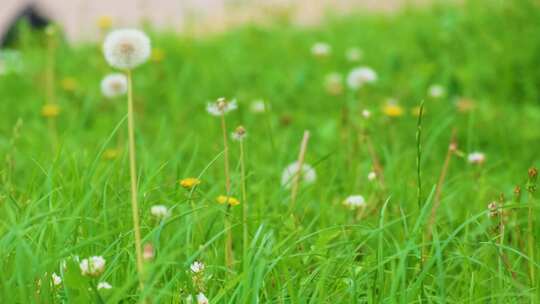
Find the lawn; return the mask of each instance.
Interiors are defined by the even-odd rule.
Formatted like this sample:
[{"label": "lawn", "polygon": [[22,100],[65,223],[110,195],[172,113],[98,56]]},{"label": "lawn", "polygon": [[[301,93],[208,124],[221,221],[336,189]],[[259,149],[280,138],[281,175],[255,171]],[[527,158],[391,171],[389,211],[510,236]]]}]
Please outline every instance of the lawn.
[{"label": "lawn", "polygon": [[[175,303],[204,302],[203,294],[211,303],[536,303],[540,302],[539,205],[535,167],[540,167],[540,6],[533,0],[470,1],[460,5],[408,9],[390,14],[331,16],[313,29],[292,25],[283,14],[270,25],[245,25],[220,34],[201,35],[146,31],[153,45],[150,60],[133,71],[133,83],[138,205],[144,257],[143,268],[138,270],[132,211],[126,97],[105,98],[99,86],[104,76],[115,71],[104,58],[101,44],[64,42],[60,30],[34,33],[22,25],[15,51],[1,51],[0,82],[0,154],[0,303]],[[211,115],[206,107],[222,96],[238,108],[222,115]],[[284,170],[296,160],[312,169],[284,178]],[[102,256],[106,265],[84,270],[85,258]],[[360,88],[349,72],[364,66]],[[248,135],[242,138],[231,133],[243,125]],[[228,143],[224,147],[223,125]]]}]

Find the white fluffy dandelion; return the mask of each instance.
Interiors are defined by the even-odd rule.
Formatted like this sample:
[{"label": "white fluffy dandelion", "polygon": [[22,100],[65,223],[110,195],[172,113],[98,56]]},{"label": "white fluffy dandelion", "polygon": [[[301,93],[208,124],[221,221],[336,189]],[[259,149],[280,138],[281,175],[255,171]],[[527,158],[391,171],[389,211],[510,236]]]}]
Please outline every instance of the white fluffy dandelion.
[{"label": "white fluffy dandelion", "polygon": [[152,215],[158,219],[165,219],[169,217],[170,216],[170,212],[168,208],[164,205],[155,205],[151,207],[150,212]]},{"label": "white fluffy dandelion", "polygon": [[369,181],[374,181],[377,177],[377,176],[376,172],[372,171],[370,172],[369,172],[367,177]]},{"label": "white fluffy dandelion", "polygon": [[202,262],[198,261],[194,261],[190,266],[190,270],[194,273],[199,273],[205,270],[205,266]]},{"label": "white fluffy dandelion", "polygon": [[[286,167],[282,173],[281,184],[283,187],[290,188],[295,177],[298,173],[300,171],[298,162],[294,162]],[[316,180],[316,173],[312,166],[307,164],[303,164],[300,176],[300,182],[307,184],[313,184]]]},{"label": "white fluffy dandelion", "polygon": [[486,157],[484,153],[480,152],[473,152],[469,154],[468,153],[467,159],[470,164],[477,165],[482,165],[485,161]]},{"label": "white fluffy dandelion", "polygon": [[97,284],[97,288],[98,290],[103,289],[112,289],[112,285],[107,282],[100,282]]},{"label": "white fluffy dandelion", "polygon": [[103,46],[103,50],[106,60],[112,67],[125,70],[131,70],[147,61],[151,53],[151,45],[150,40],[144,32],[134,29],[121,29],[110,32],[106,37]]},{"label": "white fluffy dandelion", "polygon": [[197,296],[197,304],[208,304],[209,302],[209,301],[206,296],[202,293],[199,293]]},{"label": "white fluffy dandelion", "polygon": [[62,282],[62,278],[55,273],[52,273],[51,278],[54,285],[57,286],[61,284]]},{"label": "white fluffy dandelion", "polygon": [[121,73],[114,73],[106,76],[101,82],[101,90],[103,95],[108,98],[114,98],[126,94],[128,85],[128,81],[125,75]]},{"label": "white fluffy dandelion", "polygon": [[344,203],[342,204],[351,209],[363,208],[366,204],[364,197],[361,195],[352,195],[348,197],[342,202]]},{"label": "white fluffy dandelion", "polygon": [[377,81],[377,73],[372,69],[368,67],[358,67],[352,70],[351,70],[347,77],[347,84],[351,90],[357,90],[365,84],[369,83],[373,83]]},{"label": "white fluffy dandelion", "polygon": [[215,102],[212,102],[208,103],[206,109],[208,113],[214,116],[219,116],[227,114],[229,112],[237,109],[237,103],[235,99],[229,102],[224,97],[220,98]]},{"label": "white fluffy dandelion", "polygon": [[441,85],[435,84],[429,87],[428,92],[429,96],[433,98],[441,98],[445,96],[446,92],[445,88]]},{"label": "white fluffy dandelion", "polygon": [[96,277],[100,275],[104,272],[106,260],[101,256],[93,256],[82,260],[79,265],[82,275]]},{"label": "white fluffy dandelion", "polygon": [[331,47],[328,43],[322,42],[317,42],[312,46],[311,51],[312,55],[316,56],[317,57],[325,57],[330,55],[331,51]]},{"label": "white fluffy dandelion", "polygon": [[236,131],[232,132],[231,136],[234,141],[242,141],[247,137],[247,133],[246,129],[242,126],[238,126],[235,130]]},{"label": "white fluffy dandelion", "polygon": [[361,60],[363,55],[362,50],[356,47],[352,47],[352,48],[347,49],[345,55],[346,59],[350,62],[356,62]]}]

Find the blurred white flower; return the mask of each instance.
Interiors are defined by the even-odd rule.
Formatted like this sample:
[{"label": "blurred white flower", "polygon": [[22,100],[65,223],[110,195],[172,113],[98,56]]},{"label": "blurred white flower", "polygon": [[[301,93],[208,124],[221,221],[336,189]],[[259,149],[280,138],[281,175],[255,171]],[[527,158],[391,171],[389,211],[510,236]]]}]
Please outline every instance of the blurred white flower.
[{"label": "blurred white flower", "polygon": [[209,302],[209,301],[203,293],[199,293],[197,296],[197,304],[208,304]]},{"label": "blurred white flower", "polygon": [[[294,162],[286,167],[283,171],[281,181],[281,185],[286,188],[290,188],[295,177],[299,172],[299,166],[298,162]],[[316,173],[314,169],[310,165],[303,163],[300,177],[300,181],[305,184],[313,184],[316,180]]]},{"label": "blurred white flower", "polygon": [[191,271],[194,273],[199,273],[205,270],[205,266],[202,262],[198,261],[194,261],[190,266]]},{"label": "blurred white flower", "polygon": [[365,201],[364,197],[361,195],[352,195],[348,197],[343,201],[343,204],[347,207],[351,209],[356,209],[361,207],[365,207],[366,204]]},{"label": "blurred white flower", "polygon": [[377,176],[376,172],[372,171],[370,172],[369,172],[367,177],[369,181],[374,181],[377,177]]},{"label": "blurred white flower", "polygon": [[471,152],[467,157],[468,162],[471,164],[478,165],[482,165],[485,161],[486,157],[484,153],[480,152]]},{"label": "blurred white flower", "polygon": [[112,285],[111,285],[107,282],[100,282],[97,284],[97,288],[98,290],[103,289],[112,289]]},{"label": "blurred white flower", "polygon": [[125,70],[133,69],[147,61],[151,54],[151,47],[150,40],[144,32],[136,29],[121,29],[110,32],[106,37],[103,46],[104,55],[106,60],[112,67]]},{"label": "blurred white flower", "polygon": [[155,205],[151,207],[150,211],[152,215],[158,219],[165,219],[169,217],[170,216],[170,212],[168,208],[164,205]]},{"label": "blurred white flower", "polygon": [[155,252],[154,247],[151,243],[147,243],[143,248],[143,259],[146,261],[151,261],[153,260],[155,256]]},{"label": "blurred white flower", "polygon": [[208,103],[206,109],[208,113],[214,116],[220,116],[228,113],[229,112],[237,109],[237,103],[235,99],[229,102],[225,98],[221,97],[215,102]]},{"label": "blurred white flower", "polygon": [[326,75],[324,83],[325,84],[325,88],[328,93],[332,95],[338,95],[342,93],[343,91],[343,76],[337,72],[333,72]]},{"label": "blurred white flower", "polygon": [[231,135],[233,140],[238,141],[242,141],[247,137],[247,133],[244,127],[239,125]]},{"label": "blurred white flower", "polygon": [[317,57],[325,57],[330,55],[331,51],[331,47],[328,43],[322,42],[317,42],[312,46],[311,51],[312,54]]},{"label": "blurred white flower", "polygon": [[362,50],[356,47],[353,47],[346,50],[346,55],[345,53],[346,59],[350,62],[356,62],[361,60],[363,55]]},{"label": "blurred white flower", "polygon": [[362,116],[367,119],[370,118],[371,114],[371,112],[369,110],[365,109],[362,112]]},{"label": "blurred white flower", "polygon": [[492,202],[488,204],[488,217],[492,218],[498,216],[499,212],[498,207],[496,202]]},{"label": "blurred white flower", "polygon": [[112,98],[117,97],[123,95],[127,92],[128,83],[127,78],[124,74],[120,73],[114,73],[106,76],[101,82],[101,90],[103,95],[108,98]]},{"label": "blurred white flower", "polygon": [[60,285],[62,282],[62,278],[55,273],[52,273],[51,277],[52,279],[53,284],[56,286]]},{"label": "blurred white flower", "polygon": [[105,260],[102,256],[93,256],[82,260],[79,265],[82,275],[96,277],[102,274],[104,271],[106,261]]},{"label": "blurred white flower", "polygon": [[250,107],[250,111],[254,113],[264,113],[266,110],[266,105],[264,101],[264,100],[259,99],[251,102]]},{"label": "blurred white flower", "polygon": [[352,70],[351,70],[347,77],[347,84],[351,90],[357,90],[367,83],[373,83],[377,81],[377,76],[376,72],[372,69],[368,67],[358,67]]},{"label": "blurred white flower", "polygon": [[429,96],[433,98],[440,98],[445,96],[446,92],[445,88],[443,86],[436,84],[429,86],[428,92]]}]

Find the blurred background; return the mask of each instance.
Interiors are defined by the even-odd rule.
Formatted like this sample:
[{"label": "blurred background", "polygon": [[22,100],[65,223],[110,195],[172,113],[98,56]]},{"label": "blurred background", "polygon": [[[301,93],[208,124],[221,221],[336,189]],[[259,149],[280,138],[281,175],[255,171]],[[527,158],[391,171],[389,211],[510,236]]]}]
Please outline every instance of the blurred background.
[{"label": "blurred background", "polygon": [[22,18],[30,19],[35,26],[42,26],[44,22],[53,21],[61,25],[64,29],[69,40],[95,40],[99,35],[99,29],[95,24],[107,17],[115,27],[140,25],[146,22],[156,28],[177,31],[211,32],[223,30],[232,26],[249,22],[265,22],[270,19],[281,18],[287,18],[296,24],[307,25],[316,23],[327,14],[345,14],[352,11],[363,11],[392,12],[407,5],[426,5],[434,0],[425,0],[181,0],[68,0],[2,0],[2,8],[0,12],[0,37],[5,37]]}]

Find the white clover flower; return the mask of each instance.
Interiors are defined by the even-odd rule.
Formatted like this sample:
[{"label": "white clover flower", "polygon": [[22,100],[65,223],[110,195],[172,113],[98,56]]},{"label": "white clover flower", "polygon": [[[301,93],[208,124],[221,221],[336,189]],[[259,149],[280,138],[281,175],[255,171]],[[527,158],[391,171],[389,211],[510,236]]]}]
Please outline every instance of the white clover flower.
[{"label": "white clover flower", "polygon": [[317,57],[325,57],[331,54],[331,47],[328,43],[322,42],[317,42],[312,46],[311,51],[312,55],[316,56]]},{"label": "white clover flower", "polygon": [[369,181],[374,181],[377,177],[377,176],[376,172],[372,171],[370,172],[369,172],[367,177]]},{"label": "white clover flower", "polygon": [[96,277],[102,274],[104,271],[106,261],[105,260],[102,256],[93,256],[82,260],[79,265],[82,275]]},{"label": "white clover flower", "polygon": [[[298,162],[294,162],[286,167],[283,171],[281,181],[281,185],[286,188],[290,188],[295,177],[299,171],[299,166]],[[300,177],[300,181],[305,184],[311,184],[315,182],[317,176],[315,170],[310,165],[303,163]]]},{"label": "white clover flower", "polygon": [[197,304],[208,304],[209,302],[209,301],[206,296],[202,293],[199,293],[197,296]]},{"label": "white clover flower", "polygon": [[351,90],[357,90],[367,83],[373,83],[377,81],[377,73],[372,69],[368,67],[358,67],[352,70],[351,70],[347,77],[347,84]]},{"label": "white clover flower", "polygon": [[363,207],[365,207],[366,203],[364,197],[361,195],[352,195],[348,197],[343,201],[343,205],[351,209],[355,209]]},{"label": "white clover flower", "polygon": [[345,56],[348,61],[351,62],[355,62],[360,61],[363,55],[362,50],[358,48],[354,47],[347,49],[346,52]]},{"label": "white clover flower", "polygon": [[151,45],[150,40],[144,32],[134,29],[121,29],[110,32],[106,37],[103,46],[104,55],[106,60],[112,67],[125,70],[131,70],[147,61],[151,53]]},{"label": "white clover flower", "polygon": [[62,282],[62,278],[55,273],[52,273],[51,278],[54,285],[57,286],[61,284]]},{"label": "white clover flower", "polygon": [[101,90],[103,95],[108,98],[114,98],[126,94],[128,85],[127,77],[123,74],[119,73],[114,73],[106,76],[101,82]]},{"label": "white clover flower", "polygon": [[158,219],[165,219],[169,217],[170,216],[170,212],[168,208],[164,205],[155,205],[151,207],[150,211],[152,215]]},{"label": "white clover flower", "polygon": [[371,116],[371,112],[369,110],[365,109],[363,110],[362,111],[362,116],[366,119],[370,118]]},{"label": "white clover flower", "polygon": [[429,86],[428,92],[429,96],[433,98],[439,98],[444,97],[444,96],[446,93],[446,91],[444,87],[440,85],[436,84]]},{"label": "white clover flower", "polygon": [[467,159],[470,164],[478,165],[482,165],[485,161],[486,157],[484,153],[480,152],[473,152],[469,154],[468,153]]},{"label": "white clover flower", "polygon": [[332,95],[338,95],[342,93],[343,91],[343,76],[337,72],[333,72],[326,75],[324,83],[325,84],[325,88],[328,93]]},{"label": "white clover flower", "polygon": [[229,112],[237,109],[237,103],[235,99],[229,102],[224,97],[220,98],[215,102],[208,103],[206,109],[208,113],[214,116],[221,116],[226,114]]},{"label": "white clover flower", "polygon": [[202,262],[198,261],[194,261],[190,266],[191,271],[194,273],[199,273],[205,270],[205,266]]},{"label": "white clover flower", "polygon": [[250,111],[253,113],[264,113],[266,110],[266,105],[264,101],[264,100],[259,99],[251,102],[250,107]]},{"label": "white clover flower", "polygon": [[97,288],[98,290],[103,289],[112,289],[112,285],[111,285],[107,282],[100,282],[97,284]]}]

